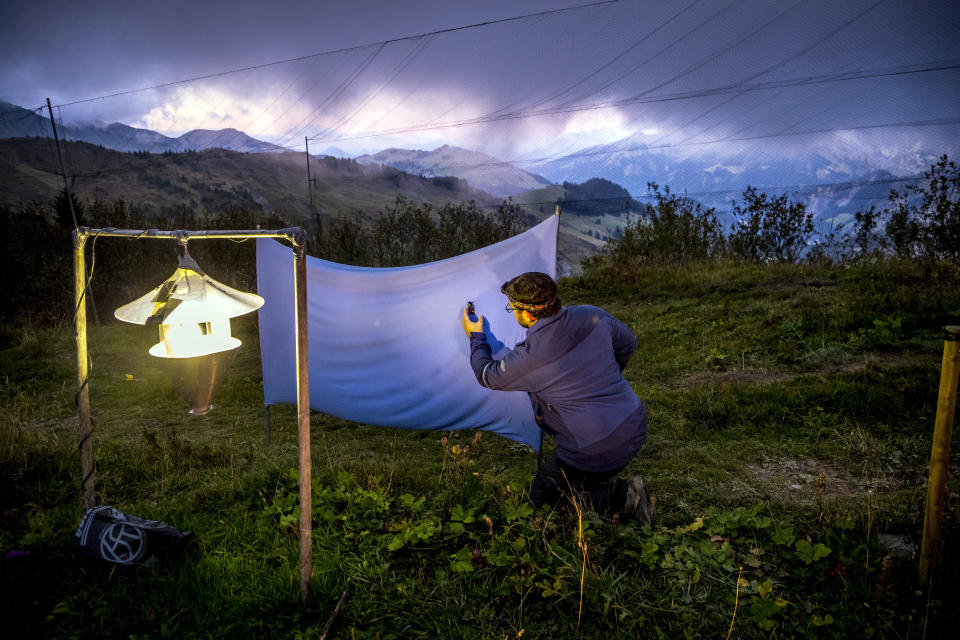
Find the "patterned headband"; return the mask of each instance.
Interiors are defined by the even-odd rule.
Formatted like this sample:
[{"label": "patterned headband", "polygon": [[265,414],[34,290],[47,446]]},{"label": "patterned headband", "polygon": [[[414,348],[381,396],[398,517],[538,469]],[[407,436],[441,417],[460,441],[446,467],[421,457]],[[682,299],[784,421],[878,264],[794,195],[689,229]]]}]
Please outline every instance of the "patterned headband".
[{"label": "patterned headband", "polygon": [[558,300],[555,296],[554,298],[544,303],[532,304],[520,302],[513,299],[509,299],[510,304],[518,309],[533,312],[541,311],[552,305]]}]

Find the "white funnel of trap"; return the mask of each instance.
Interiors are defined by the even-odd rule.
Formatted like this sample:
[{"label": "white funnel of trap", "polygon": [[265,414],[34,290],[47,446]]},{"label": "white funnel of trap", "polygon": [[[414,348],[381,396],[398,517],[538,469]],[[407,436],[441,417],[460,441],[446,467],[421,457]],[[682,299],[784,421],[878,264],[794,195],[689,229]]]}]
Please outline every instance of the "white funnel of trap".
[{"label": "white funnel of trap", "polygon": [[116,309],[115,317],[121,321],[143,325],[158,325],[160,341],[149,349],[150,354],[168,361],[175,381],[191,405],[191,413],[202,414],[212,409],[212,396],[223,377],[228,354],[240,346],[242,342],[231,334],[230,319],[256,310],[264,304],[264,299],[257,295],[236,290],[207,276],[184,248],[178,269],[161,285],[137,299]]}]

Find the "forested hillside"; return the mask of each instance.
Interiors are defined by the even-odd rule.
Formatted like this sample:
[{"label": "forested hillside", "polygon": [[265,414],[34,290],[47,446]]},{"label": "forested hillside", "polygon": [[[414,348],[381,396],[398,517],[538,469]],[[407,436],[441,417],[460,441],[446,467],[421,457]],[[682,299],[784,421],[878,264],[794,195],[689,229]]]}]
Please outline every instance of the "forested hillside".
[{"label": "forested hillside", "polygon": [[[490,215],[505,202],[453,176],[423,177],[378,164],[361,164],[353,160],[328,156],[311,158],[311,175],[315,178],[308,189],[305,155],[291,152],[250,154],[220,149],[157,154],[120,152],[81,142],[65,142],[62,146],[72,191],[78,201],[92,212],[120,206],[141,218],[146,226],[182,227],[188,219],[197,226],[230,212],[244,212],[250,216],[275,216],[291,224],[314,228],[317,224],[370,223],[399,197],[411,202],[429,205],[438,211],[447,205],[458,206],[472,203]],[[12,207],[28,203],[50,208],[63,186],[54,142],[43,137],[0,140],[0,202]],[[599,251],[601,243],[572,218],[560,231],[561,273],[574,272],[582,259]],[[523,211],[539,220],[553,213],[556,197],[536,191]],[[89,226],[104,226],[104,217],[91,216],[83,223]],[[311,189],[314,206],[310,206]]]},{"label": "forested hillside", "polygon": [[[187,210],[195,215],[217,214],[229,208],[280,216],[293,223],[311,219],[305,155],[293,152],[249,154],[219,149],[191,152],[154,154],[116,151],[82,142],[63,142],[64,157],[73,192],[81,202],[124,200],[148,216],[171,216]],[[382,165],[361,165],[351,160],[326,157],[311,159],[315,209],[324,219],[361,213],[369,217],[401,194],[416,200],[437,203],[476,201],[480,205],[497,204],[497,199],[455,178],[422,178]],[[31,202],[49,203],[63,186],[53,141],[41,138],[5,139],[0,146],[0,200],[12,204]]]}]

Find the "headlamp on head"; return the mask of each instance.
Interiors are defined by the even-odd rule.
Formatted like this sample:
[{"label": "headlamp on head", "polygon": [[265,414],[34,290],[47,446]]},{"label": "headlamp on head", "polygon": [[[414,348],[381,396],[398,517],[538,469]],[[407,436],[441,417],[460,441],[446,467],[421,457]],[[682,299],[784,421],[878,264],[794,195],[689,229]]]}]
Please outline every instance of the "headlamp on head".
[{"label": "headlamp on head", "polygon": [[527,272],[512,279],[502,285],[501,292],[507,295],[511,305],[519,310],[527,311],[537,318],[548,317],[558,312],[561,307],[561,302],[557,295],[557,287],[555,282],[549,275],[539,272]]}]

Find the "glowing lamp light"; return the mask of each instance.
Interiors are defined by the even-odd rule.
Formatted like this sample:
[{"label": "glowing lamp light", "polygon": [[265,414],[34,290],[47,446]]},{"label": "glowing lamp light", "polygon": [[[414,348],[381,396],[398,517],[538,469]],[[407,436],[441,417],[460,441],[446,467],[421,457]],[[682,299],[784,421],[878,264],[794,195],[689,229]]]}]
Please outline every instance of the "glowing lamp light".
[{"label": "glowing lamp light", "polygon": [[185,248],[178,269],[161,285],[137,299],[115,310],[115,318],[134,324],[159,326],[159,342],[149,349],[150,355],[165,359],[170,364],[171,372],[191,406],[190,413],[200,415],[212,409],[211,398],[222,377],[228,357],[242,342],[231,335],[230,319],[256,310],[264,304],[264,299],[257,295],[236,290],[213,279],[203,273]]}]

